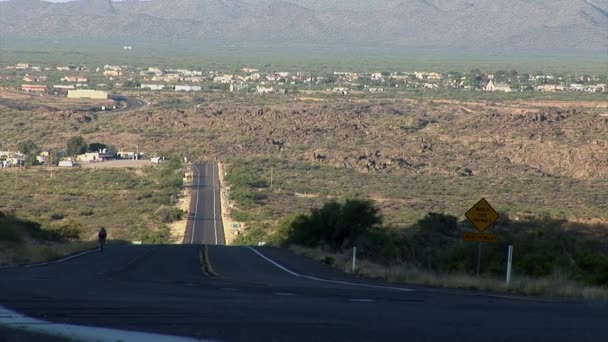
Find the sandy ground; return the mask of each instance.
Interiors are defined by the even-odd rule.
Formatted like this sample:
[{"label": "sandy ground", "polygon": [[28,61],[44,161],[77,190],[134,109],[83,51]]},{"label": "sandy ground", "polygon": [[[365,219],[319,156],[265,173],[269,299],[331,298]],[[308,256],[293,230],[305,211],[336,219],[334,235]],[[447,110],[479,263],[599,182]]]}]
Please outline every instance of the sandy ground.
[{"label": "sandy ground", "polygon": [[190,208],[191,202],[191,189],[184,187],[181,194],[181,198],[179,200],[179,204],[177,207],[185,212],[184,219],[179,221],[176,221],[168,225],[170,230],[173,242],[177,244],[181,244],[183,242],[185,233],[187,228],[188,219],[188,213]]},{"label": "sandy ground", "polygon": [[25,92],[8,88],[0,88],[0,98],[12,100],[21,100],[28,101],[28,103],[36,105],[42,105],[50,107],[54,107],[57,109],[65,109],[95,106],[108,105],[114,104],[114,101],[110,100],[80,99],[71,99],[64,96],[45,95],[35,94],[29,94]]},{"label": "sandy ground", "polygon": [[223,223],[226,242],[227,245],[231,245],[238,235],[232,228],[234,224],[239,224],[241,231],[245,228],[243,223],[235,221],[230,218],[230,212],[229,205],[226,194],[226,189],[227,185],[224,179],[225,173],[225,167],[222,163],[218,163],[218,169],[220,184],[221,210],[222,219]]},{"label": "sandy ground", "polygon": [[154,166],[149,160],[145,159],[143,160],[115,160],[100,162],[81,162],[79,165],[83,168],[139,168],[147,166]]}]

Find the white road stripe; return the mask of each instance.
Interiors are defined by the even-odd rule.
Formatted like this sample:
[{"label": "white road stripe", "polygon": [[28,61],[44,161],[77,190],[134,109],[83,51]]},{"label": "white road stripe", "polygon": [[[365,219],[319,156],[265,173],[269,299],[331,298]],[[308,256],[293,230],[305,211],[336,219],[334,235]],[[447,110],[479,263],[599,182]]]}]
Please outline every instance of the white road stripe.
[{"label": "white road stripe", "polygon": [[57,260],[46,262],[33,264],[23,265],[6,266],[1,268],[8,268],[23,267],[25,268],[41,266],[63,262],[69,260],[88,254],[100,251],[98,250],[100,249],[96,248],[95,249],[89,250],[76,254]]},{"label": "white road stripe", "polygon": [[195,204],[194,217],[192,227],[191,240],[191,244],[194,244],[194,235],[196,227],[198,210],[198,206],[200,193],[200,171],[196,165],[193,165],[194,167],[197,171],[197,195]]},{"label": "white road stripe", "polygon": [[69,338],[71,340],[98,342],[135,341],[158,342],[186,342],[205,341],[193,338],[174,336],[140,332],[96,327],[91,327],[76,325],[54,323],[26,316],[1,306],[0,307],[0,325],[9,328],[30,332],[43,334],[52,336]]},{"label": "white road stripe", "polygon": [[302,275],[295,272],[283,266],[271,259],[267,257],[255,249],[251,247],[247,247],[259,256],[277,267],[290,274],[297,277],[302,277]]},{"label": "white road stripe", "polygon": [[350,282],[325,279],[311,276],[303,275],[293,271],[271,259],[255,249],[251,247],[247,247],[259,256],[275,266],[288,273],[294,276],[313,280],[323,282],[339,284],[355,286],[371,288],[390,290],[410,292],[416,291],[414,289],[395,287],[366,284]]},{"label": "white road stripe", "polygon": [[373,302],[376,300],[370,299],[350,299],[351,302]]},{"label": "white road stripe", "polygon": [[215,173],[215,164],[210,164],[212,169],[212,183],[213,203],[213,219],[214,223],[215,241],[216,246],[218,243],[218,233],[217,229],[216,210],[216,193],[215,186],[216,182]]}]

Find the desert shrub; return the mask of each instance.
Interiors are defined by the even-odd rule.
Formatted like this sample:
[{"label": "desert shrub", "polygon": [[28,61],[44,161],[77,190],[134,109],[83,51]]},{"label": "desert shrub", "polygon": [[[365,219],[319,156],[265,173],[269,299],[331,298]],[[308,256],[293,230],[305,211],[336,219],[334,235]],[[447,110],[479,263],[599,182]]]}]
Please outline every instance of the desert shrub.
[{"label": "desert shrub", "polygon": [[608,256],[600,255],[582,255],[576,258],[576,265],[581,269],[580,277],[584,282],[596,285],[608,286]]},{"label": "desert shrub", "polygon": [[155,212],[155,216],[163,223],[170,223],[181,220],[184,215],[184,211],[175,207],[161,206]]},{"label": "desert shrub", "polygon": [[23,234],[20,232],[18,228],[12,225],[7,224],[0,219],[0,241],[15,242],[19,242],[23,241]]},{"label": "desert shrub", "polygon": [[81,210],[79,214],[81,216],[90,216],[94,214],[94,211],[91,209],[83,209],[85,210]]},{"label": "desert shrub", "polygon": [[53,220],[60,220],[64,219],[65,215],[61,213],[54,213],[50,215],[50,218]]},{"label": "desert shrub", "polygon": [[312,209],[310,215],[300,215],[294,218],[286,240],[287,242],[312,247],[321,245],[325,245],[335,250],[352,246],[356,241],[360,237],[366,232],[378,228],[382,222],[382,218],[377,207],[375,207],[374,202],[369,200],[353,199],[349,199],[343,202],[331,201],[320,208]]},{"label": "desert shrub", "polygon": [[234,243],[238,245],[256,245],[260,242],[269,242],[269,234],[268,236],[269,227],[267,224],[260,222],[256,222],[247,227],[246,231],[237,236]]},{"label": "desert shrub", "polygon": [[147,231],[143,234],[142,239],[143,243],[150,244],[165,244],[170,242],[171,236],[169,228],[165,226],[162,227],[155,231]]}]

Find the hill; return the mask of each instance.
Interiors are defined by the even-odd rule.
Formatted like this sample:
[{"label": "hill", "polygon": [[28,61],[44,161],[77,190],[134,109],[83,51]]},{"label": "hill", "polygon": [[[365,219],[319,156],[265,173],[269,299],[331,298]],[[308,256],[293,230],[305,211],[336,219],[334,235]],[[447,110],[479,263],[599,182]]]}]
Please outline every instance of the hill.
[{"label": "hill", "polygon": [[118,2],[107,0],[78,0],[66,3],[53,3],[37,0],[8,0],[0,3],[0,36],[5,38],[34,39],[109,39],[142,40],[185,40],[230,43],[253,42],[279,44],[305,43],[477,49],[500,51],[515,49],[532,50],[566,50],[605,51],[608,41],[608,0],[385,0],[381,1],[313,0],[129,0]]}]

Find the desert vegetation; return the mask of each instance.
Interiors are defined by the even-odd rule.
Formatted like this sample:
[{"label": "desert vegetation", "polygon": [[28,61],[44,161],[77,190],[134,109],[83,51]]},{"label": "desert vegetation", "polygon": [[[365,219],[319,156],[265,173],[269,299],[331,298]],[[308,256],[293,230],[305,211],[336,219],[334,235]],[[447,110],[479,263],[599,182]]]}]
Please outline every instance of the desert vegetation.
[{"label": "desert vegetation", "polygon": [[[349,200],[370,201],[383,220],[369,235],[353,240],[361,244],[361,255],[371,263],[388,267],[403,263],[431,272],[470,272],[472,259],[471,246],[459,240],[459,234],[470,227],[463,217],[464,212],[481,197],[486,197],[501,214],[503,221],[494,228],[500,236],[498,244],[483,249],[488,261],[482,265],[483,274],[495,277],[503,267],[505,242],[517,241],[516,246],[530,246],[530,255],[516,254],[516,273],[532,277],[552,277],[558,274],[573,282],[600,284],[604,262],[604,246],[589,243],[604,238],[602,230],[608,219],[607,161],[605,152],[608,118],[604,116],[608,103],[602,102],[509,99],[487,100],[427,99],[405,96],[383,97],[322,95],[311,97],[273,95],[261,96],[210,93],[202,96],[160,94],[146,98],[147,107],[125,114],[108,112],[90,115],[90,120],[80,120],[82,112],[75,116],[66,108],[59,110],[37,107],[36,98],[28,102],[29,107],[16,106],[24,100],[14,99],[3,113],[8,128],[24,128],[35,145],[62,148],[69,137],[80,136],[87,141],[111,141],[115,147],[138,145],[141,150],[167,152],[194,160],[220,160],[226,165],[231,218],[244,224],[237,243],[285,242],[276,235],[313,210],[322,210],[327,203],[342,206]],[[136,215],[158,227],[177,216],[168,209],[173,193],[158,194],[159,188],[152,191],[128,191],[123,196],[144,204]],[[108,184],[130,181],[133,190],[151,182],[130,172],[128,177],[104,172]],[[76,217],[73,210],[46,209],[43,216],[51,223]],[[124,224],[125,238],[142,238],[143,224],[128,220]],[[296,244],[325,248],[337,256],[349,245],[327,243],[318,245],[292,240]],[[441,216],[447,230],[424,230],[427,221]],[[22,137],[8,134],[4,145],[17,144],[23,141]],[[4,184],[13,184],[14,173],[4,171]],[[561,247],[569,256],[565,259],[554,258]],[[32,169],[26,172],[48,175],[48,170]],[[421,242],[427,231],[432,242]],[[425,253],[423,245],[438,253]],[[55,211],[65,217],[52,219]]]},{"label": "desert vegetation", "polygon": [[0,195],[2,218],[0,226],[0,241],[10,246],[9,250],[17,250],[21,244],[30,241],[76,242],[94,240],[99,226],[106,226],[110,240],[141,241],[148,243],[157,243],[170,242],[171,238],[167,224],[180,219],[184,213],[174,207],[180,194],[182,175],[179,171],[182,166],[177,162],[170,162],[157,167],[149,167],[141,169],[85,169],[75,168],[65,169],[42,167],[26,167],[0,171],[0,183],[5,185],[4,190]]}]

